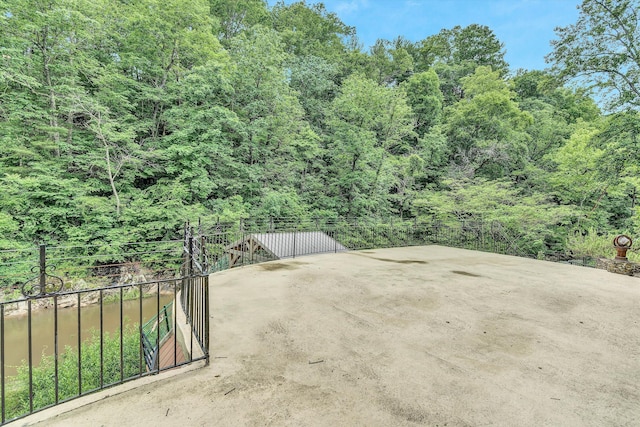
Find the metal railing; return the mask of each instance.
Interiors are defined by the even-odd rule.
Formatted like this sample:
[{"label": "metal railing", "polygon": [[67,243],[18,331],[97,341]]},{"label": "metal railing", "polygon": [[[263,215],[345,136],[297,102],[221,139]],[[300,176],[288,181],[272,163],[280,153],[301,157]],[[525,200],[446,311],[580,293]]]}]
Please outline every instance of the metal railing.
[{"label": "metal railing", "polygon": [[546,248],[543,242],[545,238],[544,229],[525,234],[521,224],[509,226],[497,221],[488,221],[476,218],[435,217],[405,220],[374,218],[311,218],[303,219],[287,218],[245,219],[233,222],[200,225],[194,233],[204,247],[209,272],[221,271],[229,268],[272,260],[327,252],[435,244],[445,246],[552,261],[595,268],[596,258],[569,250],[559,252]]},{"label": "metal railing", "polygon": [[372,219],[335,220],[279,221],[271,219],[262,221],[242,221],[237,223],[217,224],[209,228],[201,227],[197,240],[202,242],[207,258],[208,271],[213,272],[244,265],[285,258],[293,258],[305,255],[353,250],[437,244],[446,246],[521,256],[528,256],[520,247],[519,237],[496,222],[466,221],[451,222],[435,221],[383,221]]},{"label": "metal railing", "polygon": [[[208,285],[209,262],[207,249],[205,244],[206,240],[201,231],[201,226],[198,227],[197,232],[187,223],[184,230],[183,251],[184,260],[183,267],[183,285],[180,300],[186,323],[191,325],[191,338],[189,352],[193,354],[193,343],[194,339],[201,348],[209,348],[209,316],[203,311],[208,311],[209,292]],[[207,306],[203,306],[203,301]]]},{"label": "metal railing", "polygon": [[[172,319],[173,300],[171,302],[163,306],[158,315],[154,316],[143,325],[141,334],[144,357],[148,371],[159,369],[159,360],[160,348],[164,341],[176,328]],[[177,351],[174,353],[177,359]]]},{"label": "metal railing", "polygon": [[[57,247],[48,246],[0,252],[0,289],[4,292],[0,306],[0,376],[1,424],[88,393],[195,361],[209,361],[209,273],[258,262],[327,252],[435,244],[503,254],[533,257],[529,245],[518,232],[497,222],[451,219],[400,220],[369,218],[267,219],[247,219],[229,223],[186,225],[181,239],[156,242],[135,242],[105,245]],[[556,260],[570,263],[575,258],[562,254]],[[156,334],[144,329],[145,322],[156,328]]]},{"label": "metal railing", "polygon": [[205,360],[208,365],[209,361],[209,279],[208,275],[198,275],[185,278],[180,297],[181,306],[185,319],[185,323],[190,326],[189,335],[185,342],[188,354],[192,356],[204,350],[204,355],[197,360]]},{"label": "metal railing", "polygon": [[183,258],[180,238],[173,240],[150,242],[130,242],[114,244],[101,244],[66,246],[44,245],[21,249],[0,251],[0,288],[4,293],[2,300],[18,299],[24,296],[55,292],[63,287],[67,289],[99,288],[127,283],[144,282],[157,279],[180,277]]},{"label": "metal railing", "polygon": [[[42,245],[34,250],[0,251],[0,278],[4,299],[0,304],[0,425],[66,401],[116,385],[197,361],[208,361],[208,276],[184,268],[183,244],[180,240],[162,242],[130,243],[116,247],[49,247]],[[188,312],[188,321],[180,323],[178,314]],[[182,301],[177,307],[174,301]]]}]

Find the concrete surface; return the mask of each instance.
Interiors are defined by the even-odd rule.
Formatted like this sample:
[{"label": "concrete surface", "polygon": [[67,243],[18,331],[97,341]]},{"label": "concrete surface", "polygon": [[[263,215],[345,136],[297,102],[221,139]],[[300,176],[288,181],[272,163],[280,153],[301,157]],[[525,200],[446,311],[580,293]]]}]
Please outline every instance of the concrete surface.
[{"label": "concrete surface", "polygon": [[211,365],[200,369],[180,371],[129,384],[59,406],[14,423],[29,424],[42,420],[44,426],[240,426],[286,425],[305,426],[485,426],[638,426],[640,418],[640,280],[595,269],[433,246],[329,254],[261,264],[214,274],[211,283]]}]

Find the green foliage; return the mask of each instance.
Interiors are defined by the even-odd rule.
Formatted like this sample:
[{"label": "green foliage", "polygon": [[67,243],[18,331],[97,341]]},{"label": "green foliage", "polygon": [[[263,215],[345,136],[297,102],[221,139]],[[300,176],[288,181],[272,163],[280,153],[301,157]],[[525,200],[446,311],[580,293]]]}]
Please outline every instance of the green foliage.
[{"label": "green foliage", "polygon": [[406,140],[413,136],[411,110],[407,103],[406,94],[401,88],[390,88],[380,86],[375,82],[360,75],[348,77],[343,84],[341,93],[332,102],[332,117],[330,123],[333,133],[329,147],[334,157],[331,167],[332,189],[347,201],[345,208],[341,213],[350,216],[358,216],[375,210],[384,211],[381,207],[388,206],[386,196],[391,185],[384,173],[386,163],[391,156],[407,154],[411,149]]},{"label": "green foliage", "polygon": [[442,112],[443,97],[439,87],[439,80],[437,74],[432,70],[419,73],[413,75],[405,82],[403,86],[407,94],[408,101],[413,110],[416,120],[415,129],[418,135],[422,136],[433,126],[439,122]]},{"label": "green foliage", "polygon": [[[578,231],[571,233],[567,240],[567,249],[576,254],[588,256],[595,258],[606,258],[611,259],[616,252],[613,246],[613,241],[615,237],[622,233],[600,233],[594,228],[590,228],[582,232]],[[627,258],[633,262],[640,262],[640,254],[632,250],[627,252]]]},{"label": "green foliage", "polygon": [[219,21],[218,29],[219,37],[223,40],[227,40],[236,36],[245,30],[257,24],[268,24],[269,20],[269,14],[265,0],[209,0],[211,15]]},{"label": "green foliage", "polygon": [[392,42],[380,39],[371,47],[371,51],[367,74],[370,78],[379,84],[391,86],[405,81],[413,72],[413,59],[404,47],[400,46],[394,46]]},{"label": "green foliage", "polygon": [[511,180],[495,180],[477,179],[468,180],[444,181],[448,187],[447,192],[424,191],[417,198],[414,204],[414,213],[419,217],[434,217],[446,222],[447,218],[455,218],[456,222],[470,220],[496,221],[508,230],[513,237],[518,239],[518,245],[525,254],[536,255],[540,252],[562,250],[567,228],[576,222],[580,214],[565,206],[557,206],[548,196],[538,193],[526,195]]},{"label": "green foliage", "polygon": [[[566,78],[588,74],[599,87],[619,90],[614,107],[636,107],[637,51],[636,0],[584,0],[578,24],[560,30],[553,55],[554,72],[534,70],[509,73],[503,46],[490,28],[476,24],[445,29],[414,44],[402,37],[378,41],[367,53],[358,46],[356,31],[319,3],[279,1],[272,8],[263,0],[130,1],[104,0],[5,0],[0,7],[0,240],[1,248],[32,248],[34,243],[74,244],[78,256],[94,255],[124,261],[118,253],[126,242],[176,239],[186,219],[211,223],[257,216],[331,217],[372,215],[405,218],[437,211],[456,191],[451,179],[459,179],[468,194],[500,195],[506,187],[517,208],[502,212],[501,219],[528,214],[553,228],[543,244],[561,246],[570,227],[640,230],[637,199],[639,158],[636,141],[638,116],[627,111],[604,117],[585,87],[563,87]],[[575,214],[552,225],[544,211],[529,210],[535,199]],[[468,206],[469,213],[485,208]]]},{"label": "green foliage", "polygon": [[563,203],[575,205],[577,209],[595,211],[610,185],[609,181],[601,179],[601,175],[597,169],[603,157],[603,151],[592,145],[592,140],[599,130],[596,125],[578,121],[572,134],[567,143],[548,156],[556,165],[555,170],[549,175],[548,180],[551,186],[551,194]]},{"label": "green foliage", "polygon": [[640,46],[640,26],[638,26],[638,12],[640,5],[639,0],[582,0],[578,21],[574,24],[556,29],[558,39],[552,41],[553,51],[546,59],[554,65],[555,71],[561,79],[577,78],[588,81],[601,90],[602,94],[610,100],[608,104],[611,109],[640,107],[640,57],[638,53]]},{"label": "green foliage", "polygon": [[[83,344],[81,350],[81,361],[78,360],[78,350],[68,347],[58,356],[58,397],[60,401],[66,400],[95,390],[101,387],[100,367],[103,366],[102,379],[102,384],[106,386],[137,376],[141,374],[139,330],[133,327],[125,330],[122,337],[123,343],[123,366],[120,362],[120,336],[118,332],[112,335],[105,334],[103,338],[102,365],[100,338],[98,334],[94,334],[92,338]],[[33,368],[33,407],[35,411],[55,404],[55,361],[53,356],[44,356],[39,366]],[[29,413],[29,367],[23,364],[18,370],[18,375],[8,383],[5,410],[8,419]],[[82,384],[79,384],[78,367],[81,366]]]},{"label": "green foliage", "polygon": [[461,83],[462,78],[471,74],[480,66],[488,67],[497,72],[502,78],[507,74],[508,66],[504,59],[504,46],[487,26],[473,24],[463,28],[458,25],[451,29],[443,29],[437,34],[428,37],[418,43],[417,49],[411,50],[414,54],[414,62],[416,71],[427,71],[432,68],[438,75],[440,82],[440,88],[443,95],[444,105],[448,107],[466,96]]},{"label": "green foliage", "polygon": [[504,74],[508,66],[504,59],[504,44],[499,41],[491,29],[486,26],[476,24],[472,24],[464,28],[457,26],[451,29],[443,29],[438,34],[428,37],[420,42],[419,50],[424,67],[430,67],[436,63],[455,64],[472,63],[474,68],[478,66],[488,66]]},{"label": "green foliage", "polygon": [[262,201],[254,215],[259,218],[288,218],[303,219],[308,213],[308,208],[306,208],[298,195],[293,189],[279,191],[271,190],[266,190],[262,197]]},{"label": "green foliage", "polygon": [[273,22],[273,27],[281,36],[287,52],[297,56],[316,56],[331,62],[343,62],[348,52],[348,43],[344,41],[355,36],[355,28],[348,26],[341,21],[335,13],[327,11],[323,3],[308,4],[303,1],[298,1],[287,4],[283,1],[278,1],[271,10],[271,14]]},{"label": "green foliage", "polygon": [[498,71],[493,71],[488,67],[478,67],[474,74],[461,79],[464,91],[469,100],[459,102],[447,109],[446,132],[457,165],[464,176],[472,177],[477,174],[491,178],[500,178],[512,170],[522,166],[527,154],[527,146],[528,136],[525,132],[526,127],[533,122],[531,115],[520,110],[518,104],[513,100],[515,95],[500,77]]},{"label": "green foliage", "polygon": [[301,105],[305,111],[306,118],[312,127],[319,130],[326,125],[326,120],[329,110],[330,103],[335,96],[338,90],[338,79],[339,69],[337,65],[315,56],[296,56],[289,61],[290,75],[289,85],[299,93],[298,98]]}]

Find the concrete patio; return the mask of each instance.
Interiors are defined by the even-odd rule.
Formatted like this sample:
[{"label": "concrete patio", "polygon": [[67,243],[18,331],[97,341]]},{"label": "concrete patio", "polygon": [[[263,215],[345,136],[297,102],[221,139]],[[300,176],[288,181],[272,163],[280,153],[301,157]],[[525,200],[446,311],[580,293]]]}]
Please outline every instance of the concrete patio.
[{"label": "concrete patio", "polygon": [[350,426],[426,425],[431,426],[633,426],[640,418],[640,279],[588,268],[436,246],[428,246],[339,253],[276,261],[215,273],[211,279],[211,362],[208,367],[182,369],[127,384],[70,402],[17,421],[15,425],[81,426],[237,426],[241,425]]}]

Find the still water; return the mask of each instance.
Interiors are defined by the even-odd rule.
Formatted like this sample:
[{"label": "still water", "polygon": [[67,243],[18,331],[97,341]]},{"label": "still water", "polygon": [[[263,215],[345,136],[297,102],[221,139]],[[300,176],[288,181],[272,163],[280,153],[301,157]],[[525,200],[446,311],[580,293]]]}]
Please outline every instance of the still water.
[{"label": "still water", "polygon": [[[5,360],[0,359],[0,363],[4,363],[5,376],[11,376],[16,374],[18,366],[28,359],[28,315],[19,315],[5,318],[4,338],[4,346]],[[31,316],[32,359],[34,367],[38,365],[43,355],[54,355],[54,309],[45,309],[33,310]],[[78,307],[58,308],[58,344],[59,354],[64,351],[65,345],[77,349],[78,339]],[[81,322],[81,341],[89,339],[94,331],[100,332],[100,304],[95,304],[80,308]],[[120,302],[103,303],[103,332],[112,334],[120,329]],[[124,328],[137,326],[140,318],[140,303],[139,299],[123,301],[123,323]],[[156,296],[142,299],[142,310],[143,324],[157,314],[158,300]],[[169,303],[173,300],[173,294],[160,296],[160,308]]]}]

